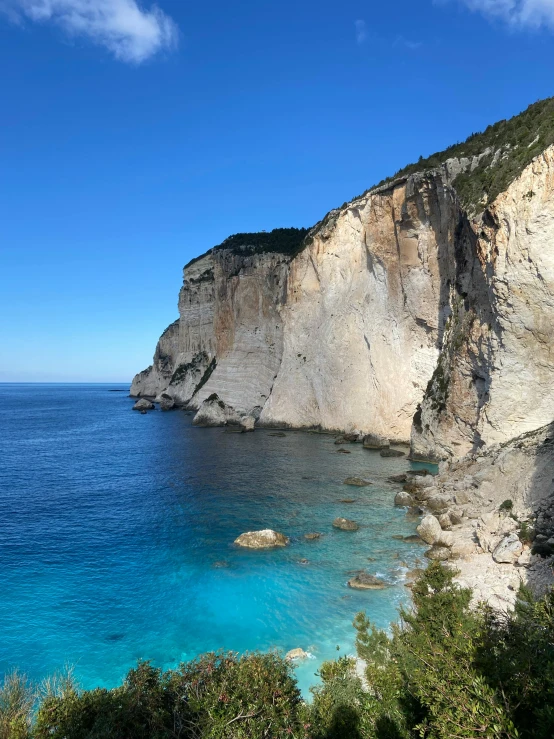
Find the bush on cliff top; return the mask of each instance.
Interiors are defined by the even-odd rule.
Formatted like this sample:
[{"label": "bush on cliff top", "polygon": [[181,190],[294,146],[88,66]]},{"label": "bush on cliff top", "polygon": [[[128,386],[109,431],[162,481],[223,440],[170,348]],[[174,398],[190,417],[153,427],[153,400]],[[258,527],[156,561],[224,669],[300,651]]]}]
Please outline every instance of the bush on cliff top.
[{"label": "bush on cliff top", "polygon": [[[453,182],[463,205],[471,214],[492,202],[523,170],[532,160],[554,142],[554,98],[547,98],[531,105],[523,112],[507,120],[502,120],[486,128],[483,132],[471,134],[465,141],[433,154],[401,169],[394,175],[380,182],[378,186],[385,185],[397,178],[439,167],[449,158],[471,158],[483,153],[488,147],[493,150],[490,154],[483,158],[474,170],[459,174]],[[500,151],[493,165],[494,152]],[[534,193],[529,193],[527,197],[532,197]]]},{"label": "bush on cliff top", "polygon": [[375,628],[362,613],[356,617],[357,649],[366,666],[362,677],[352,657],[322,664],[320,672],[322,684],[312,689],[314,701],[310,706],[302,701],[289,664],[275,653],[241,656],[228,653],[206,655],[165,673],[144,662],[131,670],[122,685],[112,690],[79,691],[71,679],[54,681],[43,694],[33,715],[34,698],[26,680],[17,674],[7,678],[0,692],[0,739],[282,739],[477,739],[550,739],[554,734],[554,593],[536,602],[522,589],[514,614],[500,615],[486,608],[470,610],[470,591],[454,585],[452,572],[433,562],[413,588],[413,609],[401,609],[401,619],[390,634]]}]

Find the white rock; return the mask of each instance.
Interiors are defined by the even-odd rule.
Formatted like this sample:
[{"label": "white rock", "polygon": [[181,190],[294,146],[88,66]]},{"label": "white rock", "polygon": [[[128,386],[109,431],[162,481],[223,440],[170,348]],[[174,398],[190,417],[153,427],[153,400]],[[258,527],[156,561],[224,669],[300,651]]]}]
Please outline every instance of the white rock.
[{"label": "white rock", "polygon": [[439,522],[435,516],[431,515],[426,515],[417,527],[416,530],[419,535],[427,544],[432,545],[439,540],[443,533],[442,529]]},{"label": "white rock", "polygon": [[493,559],[499,563],[512,563],[516,561],[522,552],[523,546],[518,537],[514,532],[504,537],[496,547],[493,552]]}]

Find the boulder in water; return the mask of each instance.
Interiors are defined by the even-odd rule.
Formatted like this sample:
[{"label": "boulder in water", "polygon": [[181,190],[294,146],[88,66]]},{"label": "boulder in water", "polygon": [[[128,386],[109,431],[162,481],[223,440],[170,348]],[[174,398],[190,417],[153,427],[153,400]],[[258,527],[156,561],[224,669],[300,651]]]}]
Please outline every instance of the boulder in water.
[{"label": "boulder in water", "polygon": [[366,590],[380,590],[387,587],[386,583],[375,576],[365,572],[361,572],[348,581],[348,586],[355,589]]},{"label": "boulder in water", "polygon": [[247,415],[241,418],[240,422],[240,426],[241,432],[253,432],[255,427],[255,417]]},{"label": "boulder in water", "polygon": [[311,533],[306,533],[304,536],[305,539],[310,540],[316,540],[320,538],[321,537],[321,533],[317,532],[309,532]]},{"label": "boulder in water", "polygon": [[160,409],[163,411],[167,411],[173,409],[175,406],[175,401],[170,395],[166,393],[162,393],[160,400]]},{"label": "boulder in water", "polygon": [[337,517],[333,522],[333,527],[337,528],[344,531],[356,531],[359,529],[359,525],[355,522],[351,520],[341,517]]},{"label": "boulder in water", "polygon": [[289,542],[289,539],[281,533],[268,529],[258,531],[246,532],[240,535],[234,542],[237,545],[246,548],[257,549],[261,549],[286,546]]},{"label": "boulder in water", "polygon": [[229,423],[239,423],[240,419],[234,409],[226,404],[215,392],[203,401],[193,420],[194,425],[210,427],[223,426]]},{"label": "boulder in water", "polygon": [[140,411],[153,410],[155,407],[153,403],[145,398],[141,398],[133,405],[133,410]]},{"label": "boulder in water", "polygon": [[405,492],[400,492],[395,495],[394,504],[397,506],[405,507],[409,507],[414,506],[415,502],[413,498],[409,493]]},{"label": "boulder in water", "polygon": [[364,448],[373,449],[384,449],[390,446],[389,440],[385,437],[381,436],[377,434],[367,434],[363,439],[363,444]]},{"label": "boulder in water", "polygon": [[372,485],[371,481],[358,477],[349,477],[345,479],[343,484],[347,485],[352,486],[362,487]]}]

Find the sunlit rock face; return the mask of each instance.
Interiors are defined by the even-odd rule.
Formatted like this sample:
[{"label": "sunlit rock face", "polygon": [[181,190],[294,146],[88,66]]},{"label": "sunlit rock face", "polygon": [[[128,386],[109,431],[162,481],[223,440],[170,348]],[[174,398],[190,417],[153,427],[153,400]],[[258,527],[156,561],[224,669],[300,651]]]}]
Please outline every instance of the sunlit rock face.
[{"label": "sunlit rock face", "polygon": [[554,418],[554,372],[552,330],[554,314],[554,147],[548,148],[533,160],[479,216],[469,219],[451,184],[460,167],[474,164],[451,159],[440,168],[398,179],[331,212],[311,231],[302,249],[295,255],[276,252],[253,253],[218,248],[187,265],[179,300],[180,319],[161,336],[152,367],[134,377],[132,395],[157,397],[166,392],[180,405],[196,409],[214,393],[238,414],[254,416],[259,424],[316,427],[378,434],[394,440],[411,440],[413,454],[426,459],[458,457],[542,426]]},{"label": "sunlit rock face", "polygon": [[282,362],[271,395],[262,411],[262,422],[372,432],[396,439],[408,440],[414,413],[435,367],[444,325],[447,293],[444,276],[453,257],[453,242],[460,215],[453,194],[439,174],[418,175],[353,201],[339,211],[331,212],[312,233],[311,243],[290,265],[286,300],[281,310],[284,326],[284,349]]},{"label": "sunlit rock face", "polygon": [[423,457],[458,457],[491,444],[500,443],[550,422],[554,416],[554,147],[550,147],[534,160],[484,212],[479,218],[466,225],[456,244],[455,274],[450,284],[451,318],[445,330],[444,347],[420,412],[416,415],[412,436],[413,451]]}]

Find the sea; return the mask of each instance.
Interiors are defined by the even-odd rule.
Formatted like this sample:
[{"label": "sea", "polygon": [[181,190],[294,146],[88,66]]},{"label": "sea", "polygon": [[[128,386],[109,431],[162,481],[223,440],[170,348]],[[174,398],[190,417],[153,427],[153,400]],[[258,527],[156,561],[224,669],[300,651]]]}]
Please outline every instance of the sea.
[{"label": "sea", "polygon": [[[352,625],[355,614],[363,610],[378,627],[387,628],[397,619],[399,606],[410,603],[405,574],[422,562],[422,546],[395,538],[414,534],[417,521],[392,504],[400,485],[388,482],[387,477],[421,466],[404,458],[384,458],[358,444],[344,445],[350,454],[340,454],[333,435],[305,431],[260,429],[243,435],[221,428],[196,428],[186,411],[134,413],[128,385],[72,384],[0,384],[0,674],[16,668],[36,681],[70,665],[83,689],[116,686],[140,659],[167,670],[204,652],[305,649],[310,655],[294,668],[304,696],[315,683],[322,661],[354,653],[355,632]],[[258,552],[239,548],[232,542],[243,532],[266,528],[282,532],[291,539],[288,547]],[[390,586],[383,590],[355,591],[346,584],[359,569],[381,577]],[[361,528],[353,533],[334,529],[331,522],[340,515],[357,521]],[[343,483],[351,475],[371,480],[368,487],[351,487]],[[320,531],[321,538],[309,541],[303,535]]]}]

